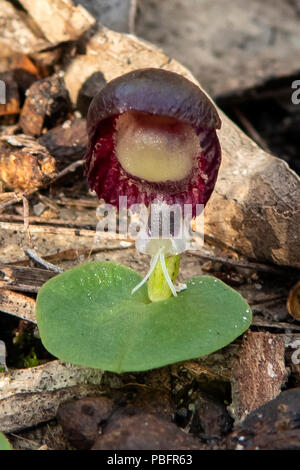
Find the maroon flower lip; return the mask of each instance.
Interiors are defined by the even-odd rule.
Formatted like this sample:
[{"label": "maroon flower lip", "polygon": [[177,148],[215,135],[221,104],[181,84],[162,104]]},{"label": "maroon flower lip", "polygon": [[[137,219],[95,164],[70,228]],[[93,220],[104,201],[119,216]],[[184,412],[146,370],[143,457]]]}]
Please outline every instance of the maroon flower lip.
[{"label": "maroon flower lip", "polygon": [[170,204],[192,204],[194,212],[196,204],[206,204],[214,188],[221,160],[221,151],[216,131],[222,125],[215,106],[195,84],[178,74],[160,69],[142,69],[128,73],[109,82],[94,98],[89,108],[87,124],[89,139],[89,148],[86,157],[86,175],[91,188],[108,203],[118,206],[119,196],[127,196],[128,205],[143,203],[147,206],[158,199]]}]

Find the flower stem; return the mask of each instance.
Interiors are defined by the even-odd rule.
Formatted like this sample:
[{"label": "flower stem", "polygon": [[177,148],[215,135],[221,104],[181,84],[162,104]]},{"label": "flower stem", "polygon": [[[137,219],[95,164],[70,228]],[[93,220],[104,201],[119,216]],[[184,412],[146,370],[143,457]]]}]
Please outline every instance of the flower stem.
[{"label": "flower stem", "polygon": [[178,275],[180,260],[180,255],[173,256],[165,258],[162,252],[160,256],[157,261],[154,269],[149,278],[148,285],[148,293],[149,299],[153,302],[164,300],[172,296],[172,295],[177,296],[174,284],[173,285]]}]

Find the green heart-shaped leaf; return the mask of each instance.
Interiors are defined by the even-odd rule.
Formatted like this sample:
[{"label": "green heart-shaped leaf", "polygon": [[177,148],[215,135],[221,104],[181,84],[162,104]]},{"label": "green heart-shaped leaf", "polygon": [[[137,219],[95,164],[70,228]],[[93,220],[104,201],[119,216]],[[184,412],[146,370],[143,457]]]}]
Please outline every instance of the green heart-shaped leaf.
[{"label": "green heart-shaped leaf", "polygon": [[0,432],[0,448],[1,452],[3,450],[11,450],[11,447],[9,442],[4,435]]},{"label": "green heart-shaped leaf", "polygon": [[251,323],[251,314],[250,307],[238,293],[216,278],[208,276],[194,278],[187,282],[187,289],[166,300],[150,303],[145,285],[132,296],[131,291],[141,280],[141,275],[124,266],[111,263],[92,262],[71,269],[49,280],[39,291],[36,309],[38,324],[43,345],[53,354],[61,359],[75,364],[117,372],[148,370],[169,364],[205,355],[224,347],[245,331]]}]

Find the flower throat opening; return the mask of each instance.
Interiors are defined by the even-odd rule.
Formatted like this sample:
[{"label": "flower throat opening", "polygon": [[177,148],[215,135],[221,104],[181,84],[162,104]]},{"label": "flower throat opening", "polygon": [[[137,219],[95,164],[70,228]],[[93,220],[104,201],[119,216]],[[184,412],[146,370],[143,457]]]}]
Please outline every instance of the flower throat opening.
[{"label": "flower throat opening", "polygon": [[198,136],[192,126],[178,121],[173,118],[148,114],[136,111],[127,111],[118,117],[116,121],[115,144],[115,153],[118,160],[124,170],[129,174],[142,180],[158,183],[170,181],[174,182],[182,180],[190,175],[196,162],[197,156],[201,153],[201,149]]}]

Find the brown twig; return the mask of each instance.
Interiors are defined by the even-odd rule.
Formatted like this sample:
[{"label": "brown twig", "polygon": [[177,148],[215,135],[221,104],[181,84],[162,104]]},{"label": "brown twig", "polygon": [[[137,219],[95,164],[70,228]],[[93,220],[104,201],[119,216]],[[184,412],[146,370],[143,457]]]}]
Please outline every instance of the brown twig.
[{"label": "brown twig", "polygon": [[285,300],[286,298],[286,294],[282,293],[280,294],[278,294],[266,296],[262,298],[249,302],[251,306],[258,306],[262,304],[271,303],[283,299]]},{"label": "brown twig", "polygon": [[22,199],[23,201],[23,209],[24,229],[25,233],[26,231],[26,236],[28,243],[31,248],[33,248],[33,244],[30,232],[29,223],[29,204],[26,195],[23,195]]},{"label": "brown twig", "polygon": [[[27,218],[29,223],[35,223],[39,225],[45,225],[49,226],[51,225],[56,226],[67,227],[76,229],[76,228],[80,229],[90,227],[96,229],[96,225],[89,223],[77,223],[73,220],[49,219],[44,219],[40,217],[35,216],[31,216]],[[23,220],[23,217],[18,215],[4,214],[0,216],[0,223],[6,221],[17,222]]]},{"label": "brown twig", "polygon": [[[68,249],[52,254],[43,256],[43,260],[50,262],[68,261],[77,260],[79,256],[86,255],[90,256],[99,253],[103,252],[107,252],[127,250],[128,248],[132,248],[132,246],[125,247],[121,246],[101,246],[103,247],[91,248],[72,249]],[[28,259],[22,259],[9,262],[5,265],[11,265],[24,266],[28,265]]]},{"label": "brown twig", "polygon": [[24,219],[24,228],[28,242],[31,248],[26,250],[26,254],[37,263],[41,265],[47,269],[56,273],[62,273],[63,271],[62,269],[42,259],[36,252],[33,248],[33,244],[30,232],[29,221],[30,217],[29,216],[29,204],[27,199],[25,195],[23,195],[23,199]]},{"label": "brown twig", "polygon": [[0,212],[4,209],[5,209],[10,206],[22,201],[23,198],[18,196],[14,193],[14,195],[11,199],[7,200],[1,204],[0,205]]},{"label": "brown twig", "polygon": [[187,252],[187,254],[201,258],[230,265],[244,269],[249,269],[254,270],[259,272],[263,272],[275,274],[281,274],[285,273],[287,269],[286,267],[274,266],[262,263],[246,262],[238,260],[229,259],[224,257],[216,256],[207,252],[203,253]]},{"label": "brown twig", "polygon": [[[4,200],[5,201],[11,200],[11,198],[19,197],[18,196],[15,192],[0,192],[0,201]],[[0,190],[1,188],[2,183],[0,180]]]},{"label": "brown twig", "polygon": [[78,160],[69,165],[56,175],[48,184],[51,184],[55,182],[67,174],[71,172],[73,172],[78,168],[84,165],[84,160]]},{"label": "brown twig", "polygon": [[132,0],[130,1],[129,16],[129,20],[128,22],[130,35],[135,33],[135,22],[137,7],[137,1],[139,0]]},{"label": "brown twig", "polygon": [[58,209],[57,205],[49,198],[42,194],[38,193],[38,197],[41,202],[49,207],[55,211],[59,210]]},{"label": "brown twig", "polygon": [[292,324],[285,322],[274,322],[262,320],[254,318],[254,319],[250,328],[254,326],[255,327],[260,327],[269,329],[270,328],[287,330],[296,331],[300,331],[300,325]]},{"label": "brown twig", "polygon": [[97,208],[99,205],[99,200],[89,199],[73,199],[67,198],[63,198],[56,201],[56,204],[64,206],[71,206],[86,207]]},{"label": "brown twig", "polygon": [[255,129],[250,122],[246,117],[238,108],[234,108],[234,111],[239,120],[246,131],[255,142],[263,149],[267,152],[271,152],[268,146],[265,141]]},{"label": "brown twig", "polygon": [[[84,229],[78,228],[72,228],[49,225],[30,225],[30,233],[43,233],[63,235],[74,236],[78,237],[82,236],[92,238],[96,236],[98,240],[100,237],[100,232],[93,230]],[[24,224],[4,222],[0,221],[0,229],[14,231],[18,232],[20,231],[24,231]],[[109,241],[122,242],[120,241],[132,242],[133,240],[126,239],[122,238],[114,240],[109,237],[109,232],[101,232],[102,241]]]},{"label": "brown twig", "polygon": [[[83,236],[90,237],[94,237],[96,232],[93,230],[81,229],[62,227],[57,227],[49,225],[30,225],[30,229],[31,233],[45,233],[65,235]],[[0,229],[18,231],[24,231],[24,224],[3,222],[0,221]]]}]

